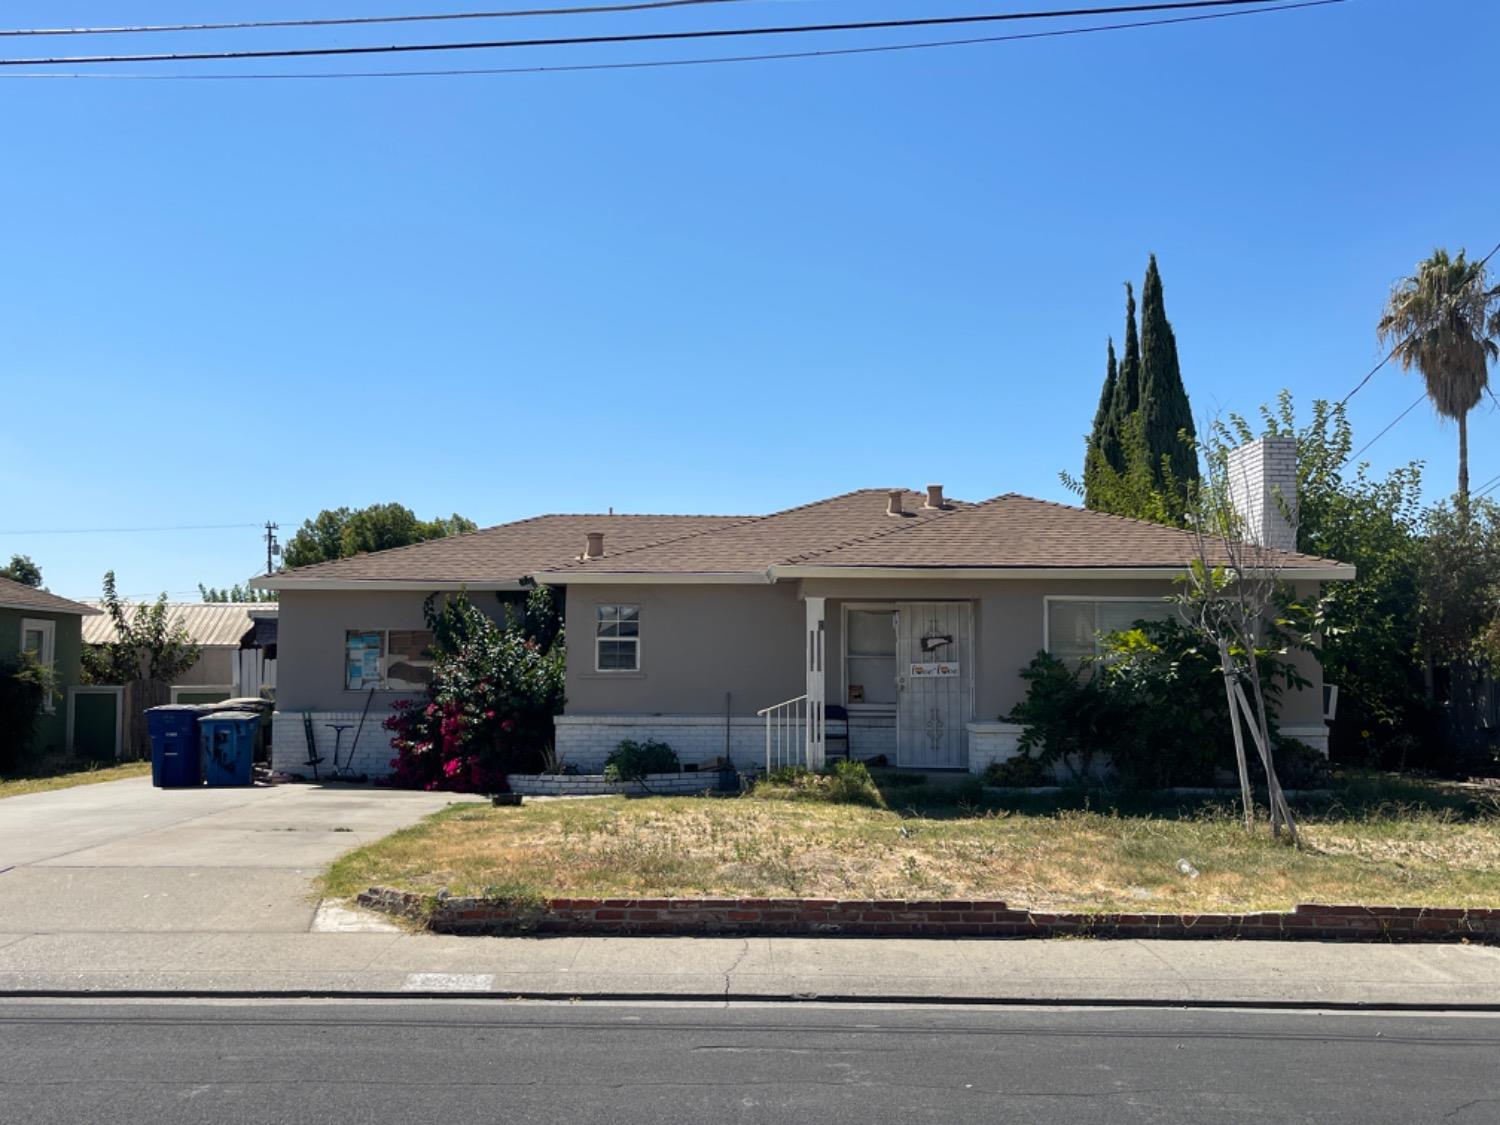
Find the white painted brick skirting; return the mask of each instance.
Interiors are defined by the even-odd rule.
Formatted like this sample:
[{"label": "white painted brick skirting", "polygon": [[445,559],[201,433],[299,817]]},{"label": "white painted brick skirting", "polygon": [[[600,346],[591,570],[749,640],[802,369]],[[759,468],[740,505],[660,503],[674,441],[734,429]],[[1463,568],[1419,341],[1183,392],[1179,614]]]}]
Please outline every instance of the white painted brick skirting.
[{"label": "white painted brick skirting", "polygon": [[967,724],[969,763],[969,773],[982,775],[992,763],[1006,761],[1018,755],[1019,742],[1023,729],[1020,725],[1001,722],[971,722]]},{"label": "white painted brick skirting", "polygon": [[[569,764],[585,771],[601,771],[608,756],[625,739],[640,741],[653,738],[667,743],[684,764],[705,764],[725,755],[726,719],[724,715],[615,715],[565,715],[555,718],[555,747],[560,764]],[[736,716],[729,720],[729,752],[736,767],[743,769],[763,765],[765,757],[765,727],[763,718]]]},{"label": "white painted brick skirting", "polygon": [[[319,756],[324,759],[318,766],[319,775],[327,775],[333,768],[335,733],[327,724],[347,724],[339,749],[339,764],[349,761],[354,772],[376,777],[389,775],[392,771],[389,764],[395,753],[390,744],[391,734],[382,728],[382,721],[389,712],[372,707],[359,734],[357,748],[353,743],[360,721],[360,711],[312,712],[311,717]],[[274,770],[312,777],[312,769],[305,764],[308,756],[302,712],[274,712],[272,727],[272,766]]]},{"label": "white painted brick skirting", "polygon": [[1325,759],[1329,754],[1329,732],[1326,724],[1320,723],[1311,725],[1283,726],[1279,728],[1280,736],[1302,742],[1321,752]]},{"label": "white painted brick skirting", "polygon": [[598,774],[562,775],[510,775],[508,782],[513,792],[530,796],[581,796],[606,794],[645,795],[694,795],[720,788],[720,774],[716,771],[696,771],[681,773],[650,774],[642,781],[611,781]]}]

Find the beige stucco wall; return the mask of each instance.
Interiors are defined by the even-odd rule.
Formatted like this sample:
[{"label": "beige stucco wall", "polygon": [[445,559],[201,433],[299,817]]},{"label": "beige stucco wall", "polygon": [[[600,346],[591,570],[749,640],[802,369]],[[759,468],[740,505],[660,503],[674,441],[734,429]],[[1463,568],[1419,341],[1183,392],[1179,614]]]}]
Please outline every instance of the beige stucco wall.
[{"label": "beige stucco wall", "polygon": [[[1165,598],[1174,587],[1166,580],[959,580],[810,579],[769,585],[573,587],[569,592],[570,642],[566,708],[569,714],[715,714],[723,712],[725,691],[733,692],[733,714],[743,715],[804,692],[803,653],[804,596],[826,597],[828,701],[842,701],[842,604],[852,601],[966,600],[974,604],[974,719],[997,720],[1023,698],[1025,685],[1018,674],[1043,646],[1046,595]],[[642,668],[639,674],[593,672],[592,625],[595,605],[622,602],[641,605]],[[1285,695],[1280,716],[1285,725],[1313,724],[1321,721],[1321,675],[1314,656],[1301,652],[1293,659],[1315,687]]]},{"label": "beige stucco wall", "polygon": [[[745,715],[805,692],[801,657],[805,610],[792,584],[763,585],[573,586],[567,595],[568,661],[566,689],[568,714],[722,714],[730,692],[732,714]],[[619,603],[640,605],[641,665],[639,673],[595,672],[594,627],[596,605]]]},{"label": "beige stucco wall", "polygon": [[234,663],[239,650],[237,646],[203,646],[198,662],[172,682],[177,685],[228,685],[233,683]]},{"label": "beige stucco wall", "polygon": [[[285,590],[279,598],[277,681],[277,709],[288,711],[359,711],[369,691],[346,691],[344,685],[344,647],[346,631],[368,629],[424,629],[423,604],[429,590],[385,592]],[[471,591],[470,601],[492,618],[500,618],[501,606],[492,592]],[[391,702],[410,693],[377,692],[370,713],[383,715]]]}]

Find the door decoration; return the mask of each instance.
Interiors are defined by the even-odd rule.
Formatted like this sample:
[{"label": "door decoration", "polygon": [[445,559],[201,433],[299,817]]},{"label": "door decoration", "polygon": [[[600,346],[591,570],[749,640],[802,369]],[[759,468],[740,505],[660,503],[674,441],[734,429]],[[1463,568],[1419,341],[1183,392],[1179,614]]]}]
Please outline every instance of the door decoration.
[{"label": "door decoration", "polygon": [[960,665],[956,662],[927,662],[910,664],[910,674],[913,678],[958,677],[960,673]]},{"label": "door decoration", "polygon": [[935,707],[930,710],[929,716],[924,726],[934,754],[936,754],[941,750],[946,726],[939,709]]}]

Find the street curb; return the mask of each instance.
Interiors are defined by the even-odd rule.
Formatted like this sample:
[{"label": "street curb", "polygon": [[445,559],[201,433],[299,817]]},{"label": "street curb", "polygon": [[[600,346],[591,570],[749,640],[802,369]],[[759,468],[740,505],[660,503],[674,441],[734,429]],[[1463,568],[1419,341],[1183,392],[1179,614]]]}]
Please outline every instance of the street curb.
[{"label": "street curb", "polygon": [[35,990],[0,990],[0,1000],[57,999],[115,1000],[136,999],[221,1000],[284,1000],[459,1001],[595,1003],[801,1004],[1019,1008],[1024,1007],[1154,1009],[1159,1010],[1232,1009],[1276,1011],[1325,1011],[1369,1013],[1448,1012],[1500,1014],[1500,1003],[1451,1003],[1309,1000],[1121,998],[1098,997],[946,997],[893,994],[739,993],[605,992],[588,993],[540,991],[404,991],[280,990],[175,990],[141,989],[77,990],[39,989]]}]

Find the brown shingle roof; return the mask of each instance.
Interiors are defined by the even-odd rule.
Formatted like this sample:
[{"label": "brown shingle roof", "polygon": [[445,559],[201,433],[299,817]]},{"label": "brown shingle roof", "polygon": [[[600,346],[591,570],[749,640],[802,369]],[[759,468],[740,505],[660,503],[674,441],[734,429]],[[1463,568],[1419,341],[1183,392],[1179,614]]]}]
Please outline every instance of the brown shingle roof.
[{"label": "brown shingle roof", "polygon": [[[1198,556],[1194,536],[1183,530],[1007,493],[938,520],[831,549],[796,560],[807,565],[858,568],[881,567],[922,568],[1179,568]],[[1339,566],[1336,561],[1290,552],[1279,556],[1279,564],[1287,568]],[[1210,553],[1210,562],[1224,562],[1221,548]]]},{"label": "brown shingle roof", "polygon": [[764,516],[745,518],[730,524],[639,549],[613,549],[606,537],[606,555],[598,560],[574,561],[561,569],[562,574],[583,570],[609,573],[742,574],[763,572],[770,566],[859,541],[882,532],[919,527],[967,507],[962,501],[948,501],[945,509],[923,509],[924,495],[903,491],[903,516],[897,517],[886,514],[890,489],[865,489]]},{"label": "brown shingle roof", "polygon": [[438,582],[514,582],[533,573],[566,566],[582,553],[588,531],[603,531],[607,551],[629,550],[740,521],[745,517],[725,516],[637,515],[545,515],[462,535],[281,571],[263,584],[275,587],[278,579],[425,583]]},{"label": "brown shingle roof", "polygon": [[100,612],[87,605],[67,599],[7,578],[0,578],[0,608],[55,613],[76,614],[86,616]]}]

